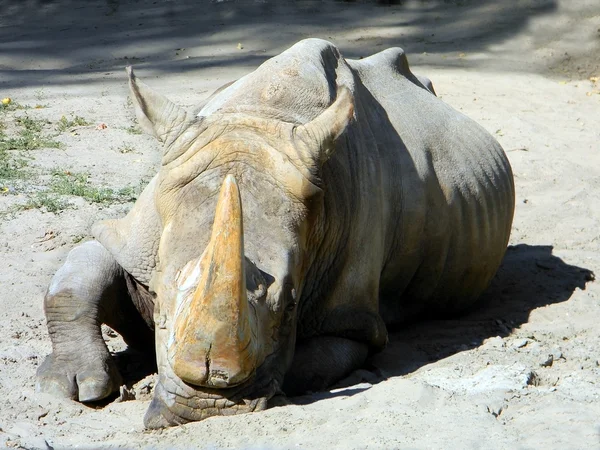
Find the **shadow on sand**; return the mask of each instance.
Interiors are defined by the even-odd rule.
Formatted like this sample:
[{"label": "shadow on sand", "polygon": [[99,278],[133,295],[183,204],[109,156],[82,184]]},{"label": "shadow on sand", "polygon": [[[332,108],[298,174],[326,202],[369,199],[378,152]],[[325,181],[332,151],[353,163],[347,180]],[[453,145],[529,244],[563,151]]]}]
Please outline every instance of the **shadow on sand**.
[{"label": "shadow on sand", "polygon": [[[365,368],[357,371],[334,387],[333,391],[318,392],[294,398],[292,403],[307,404],[340,396],[356,395],[370,387],[360,382],[376,383],[390,377],[406,375],[424,366],[463,351],[478,347],[488,338],[498,336],[505,337],[528,321],[531,311],[544,306],[568,301],[577,289],[585,290],[586,284],[594,279],[594,273],[588,269],[570,265],[552,254],[553,246],[531,246],[523,244],[509,247],[502,264],[490,286],[471,310],[456,318],[420,321],[390,333],[390,342],[384,351],[372,357]],[[145,354],[129,349],[114,356],[128,388],[157,369],[153,352]],[[101,407],[115,400],[116,394],[101,402],[95,403],[93,407]]]},{"label": "shadow on sand", "polygon": [[449,319],[421,321],[390,333],[390,343],[384,351],[372,357],[365,370],[359,370],[340,383],[337,387],[344,390],[317,393],[296,398],[295,403],[306,404],[342,395],[353,395],[363,390],[357,383],[364,381],[373,384],[393,376],[402,376],[413,372],[421,367],[460,352],[478,347],[488,338],[497,336],[505,337],[528,321],[531,311],[544,306],[568,301],[577,289],[585,290],[586,284],[594,279],[594,273],[588,269],[570,265],[552,254],[553,246],[533,246],[522,244],[509,247],[502,264],[491,284],[474,307],[459,317]]},{"label": "shadow on sand", "polygon": [[[13,88],[22,86],[88,83],[81,75],[103,78],[107,71],[120,69],[129,64],[141,64],[162,73],[195,71],[211,67],[255,66],[305,37],[319,37],[335,41],[337,35],[344,36],[351,28],[356,30],[356,37],[342,49],[347,58],[357,58],[373,54],[387,47],[400,46],[409,54],[444,52],[478,52],[510,38],[525,28],[533,17],[553,12],[557,7],[556,0],[412,0],[408,1],[272,0],[188,0],[168,1],[136,0],[0,0],[0,52],[5,60],[0,67],[0,87]],[[450,58],[433,63],[445,65],[476,66],[479,61]],[[247,45],[240,51],[237,47],[240,41]]]}]

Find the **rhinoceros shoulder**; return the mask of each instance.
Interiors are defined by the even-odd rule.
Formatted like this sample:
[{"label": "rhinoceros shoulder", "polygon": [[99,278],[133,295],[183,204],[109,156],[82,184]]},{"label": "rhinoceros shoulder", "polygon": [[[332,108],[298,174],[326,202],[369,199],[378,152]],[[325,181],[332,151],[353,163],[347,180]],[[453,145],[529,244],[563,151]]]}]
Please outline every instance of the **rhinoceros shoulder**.
[{"label": "rhinoceros shoulder", "polygon": [[154,192],[157,185],[158,176],[155,176],[146,187],[128,214],[121,219],[107,220],[96,223],[92,228],[92,234],[114,257],[119,264],[139,282],[147,286],[156,265],[161,226],[160,218],[156,209],[154,201]]}]

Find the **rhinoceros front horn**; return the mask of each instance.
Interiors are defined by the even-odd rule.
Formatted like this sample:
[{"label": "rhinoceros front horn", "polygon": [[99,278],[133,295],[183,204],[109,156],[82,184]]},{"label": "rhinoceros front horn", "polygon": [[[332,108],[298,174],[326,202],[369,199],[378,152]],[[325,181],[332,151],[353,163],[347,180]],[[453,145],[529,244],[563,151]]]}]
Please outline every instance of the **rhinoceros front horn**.
[{"label": "rhinoceros front horn", "polygon": [[237,183],[232,175],[228,175],[223,183],[217,205],[210,242],[200,260],[200,281],[191,300],[179,310],[175,318],[172,343],[169,349],[170,362],[176,375],[184,381],[194,385],[223,388],[236,385],[246,380],[253,374],[257,364],[258,347],[255,336],[256,318],[250,314],[245,281],[242,205]]}]

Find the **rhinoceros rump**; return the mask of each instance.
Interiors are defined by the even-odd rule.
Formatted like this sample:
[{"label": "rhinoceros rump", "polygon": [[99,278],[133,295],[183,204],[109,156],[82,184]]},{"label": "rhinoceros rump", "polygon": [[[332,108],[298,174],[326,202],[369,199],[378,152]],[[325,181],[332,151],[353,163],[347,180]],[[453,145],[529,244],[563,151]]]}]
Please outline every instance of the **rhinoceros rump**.
[{"label": "rhinoceros rump", "polygon": [[96,224],[91,231],[96,239],[74,248],[50,284],[44,304],[53,350],[38,370],[37,390],[85,402],[103,399],[118,389],[122,380],[101,336],[100,325],[104,322],[120,333],[129,345],[143,349],[155,347],[159,378],[144,424],[152,429],[210,417],[262,410],[273,396],[323,389],[362,365],[370,353],[383,349],[387,341],[387,326],[398,325],[421,316],[454,313],[472,304],[487,286],[502,260],[508,241],[514,208],[514,188],[510,166],[500,146],[485,130],[438,99],[428,79],[412,75],[402,49],[389,49],[359,61],[345,60],[334,45],[319,39],[304,40],[239,80],[220,89],[192,114],[141,83],[128,68],[131,91],[139,123],[164,144],[160,169],[126,217]]}]

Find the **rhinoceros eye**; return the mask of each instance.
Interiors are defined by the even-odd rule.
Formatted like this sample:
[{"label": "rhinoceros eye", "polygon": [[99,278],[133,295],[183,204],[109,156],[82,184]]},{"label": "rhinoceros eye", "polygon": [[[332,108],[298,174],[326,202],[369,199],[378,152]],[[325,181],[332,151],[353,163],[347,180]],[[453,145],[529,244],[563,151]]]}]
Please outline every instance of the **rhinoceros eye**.
[{"label": "rhinoceros eye", "polygon": [[284,320],[291,320],[292,316],[297,304],[296,291],[291,285],[287,284],[284,289],[285,289],[284,300],[285,300],[284,315]]}]

